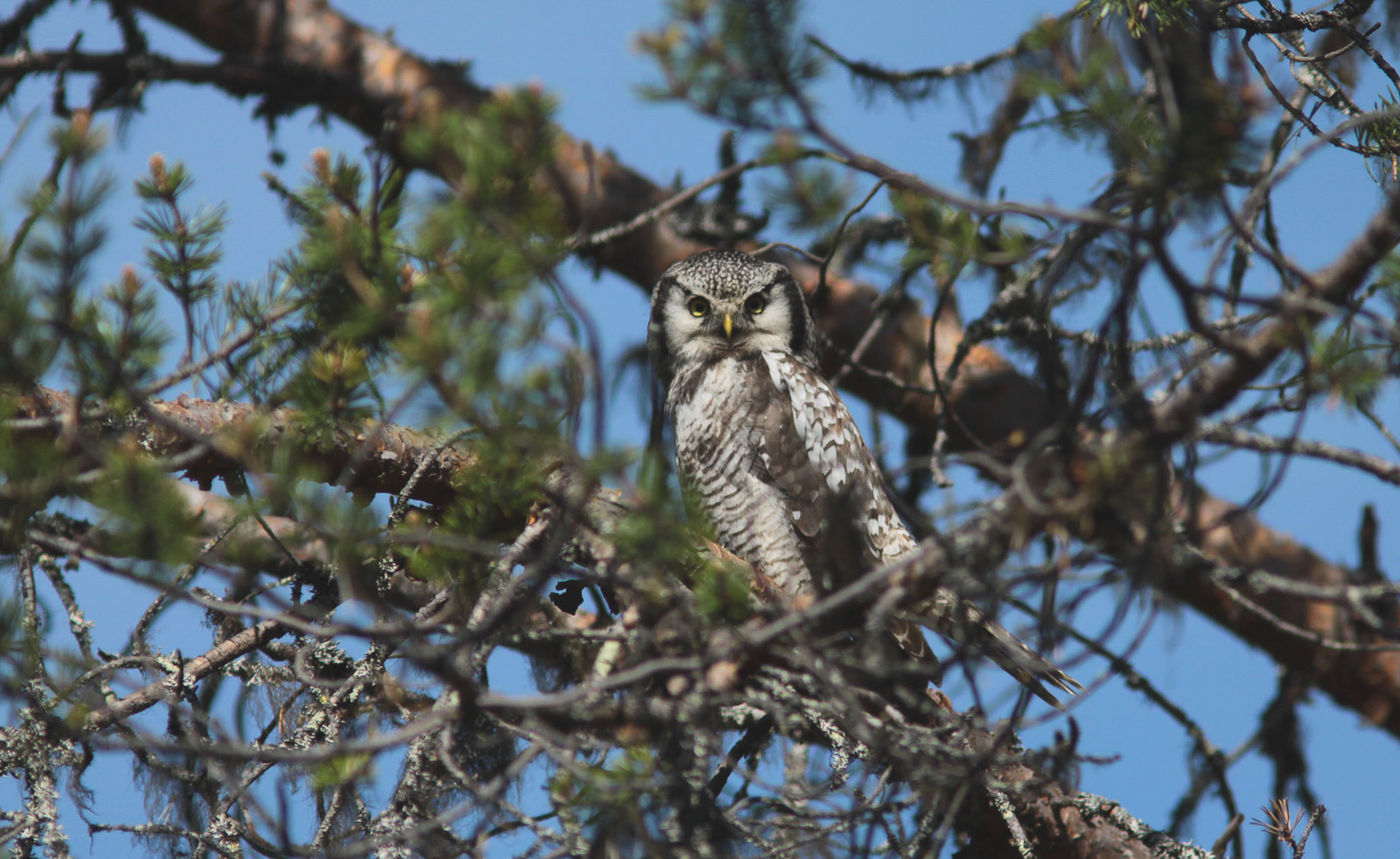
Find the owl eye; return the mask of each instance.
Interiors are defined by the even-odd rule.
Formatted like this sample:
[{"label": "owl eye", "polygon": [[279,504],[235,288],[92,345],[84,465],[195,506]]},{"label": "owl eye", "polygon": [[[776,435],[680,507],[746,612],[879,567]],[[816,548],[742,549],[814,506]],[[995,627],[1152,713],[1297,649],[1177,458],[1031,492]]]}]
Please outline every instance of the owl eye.
[{"label": "owl eye", "polygon": [[694,296],[688,300],[686,305],[688,310],[694,317],[698,318],[706,316],[710,311],[710,304],[705,298]]},{"label": "owl eye", "polygon": [[749,297],[745,303],[745,309],[748,314],[755,316],[761,314],[767,306],[767,299],[762,295],[756,294]]}]

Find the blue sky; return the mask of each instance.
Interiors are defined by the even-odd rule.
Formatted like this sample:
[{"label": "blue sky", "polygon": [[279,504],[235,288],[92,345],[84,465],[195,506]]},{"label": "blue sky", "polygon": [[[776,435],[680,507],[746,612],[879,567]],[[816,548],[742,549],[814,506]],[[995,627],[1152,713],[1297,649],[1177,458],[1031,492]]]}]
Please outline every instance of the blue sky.
[{"label": "blue sky", "polygon": [[[654,79],[650,61],[630,47],[636,31],[662,20],[659,2],[388,3],[362,0],[333,5],[369,25],[393,29],[397,42],[427,57],[471,61],[473,79],[487,87],[536,83],[558,96],[560,125],[658,181],[701,179],[715,168],[719,127],[678,106],[645,103],[635,93],[637,85]],[[252,104],[188,86],[153,87],[144,110],[115,140],[102,161],[121,191],[108,209],[114,231],[94,271],[95,282],[111,282],[122,264],[140,264],[142,246],[129,224],[137,211],[131,187],[153,152],[186,162],[196,179],[194,197],[228,207],[223,278],[248,282],[267,278],[269,264],[295,240],[280,206],[258,177],[268,169],[295,186],[314,147],[359,154],[365,141],[336,122],[324,126],[306,111],[282,121],[272,141],[251,117]],[[1039,15],[1063,12],[1063,5],[1011,2],[998,4],[844,3],[810,3],[811,29],[847,55],[901,68],[968,60],[1006,46]],[[1273,663],[1189,611],[1160,611],[1135,661],[1141,671],[1190,713],[1226,752],[1251,735],[1276,683]],[[1327,805],[1339,856],[1383,855],[1400,841],[1393,782],[1378,775],[1400,771],[1400,743],[1319,697],[1302,711],[1314,789]],[[1142,699],[1112,679],[1073,712],[1084,732],[1082,751],[1117,762],[1083,767],[1082,789],[1112,798],[1154,826],[1162,826],[1186,784],[1187,737]],[[949,132],[973,128],[969,115],[984,118],[1000,93],[1000,83],[947,94],[914,111],[882,102],[870,109],[834,69],[818,91],[829,122],[848,142],[938,185],[957,189],[958,149]],[[1283,487],[1262,509],[1263,521],[1293,535],[1330,560],[1353,564],[1360,504],[1374,502],[1382,518],[1382,567],[1400,573],[1400,511],[1395,488],[1311,462],[1293,462]],[[1382,194],[1354,157],[1323,152],[1306,162],[1276,197],[1284,244],[1306,268],[1328,262],[1376,208]],[[1094,194],[1104,166],[1082,150],[1055,144],[1046,135],[1015,138],[994,184],[1015,199],[1079,206]],[[16,195],[42,175],[47,84],[30,82],[0,121],[0,131],[30,116],[33,124],[0,170],[0,226],[11,230],[20,216]],[[634,285],[572,265],[564,273],[597,319],[612,357],[642,339],[646,298]],[[85,6],[63,6],[37,30],[34,48],[63,46],[80,20],[88,50],[114,46],[110,25]],[[1316,410],[1303,433],[1395,459],[1395,451],[1363,423],[1340,411]],[[104,580],[111,593],[95,593],[98,645],[118,649],[144,599]],[[1255,755],[1231,769],[1232,787],[1248,820],[1271,798],[1268,766]],[[1208,471],[1206,483],[1226,499],[1245,500],[1259,479],[1253,461],[1238,457]],[[626,400],[611,408],[613,442],[640,444],[643,428]],[[1207,800],[1191,835],[1210,845],[1226,823],[1220,803]],[[155,49],[182,57],[206,55],[187,38],[152,24]],[[99,818],[145,819],[130,793],[114,804],[99,795]],[[205,629],[165,629],[188,654],[208,645]],[[1392,388],[1377,406],[1382,416],[1400,417],[1400,401]],[[1261,855],[1264,838],[1256,828],[1245,827],[1249,855]],[[988,298],[971,288],[958,297],[973,312]],[[89,847],[80,825],[70,830],[78,856]],[[959,499],[980,497],[980,487],[962,484],[953,490]],[[273,147],[287,153],[286,166],[275,168],[266,157]],[[1048,741],[1054,724],[1025,736],[1029,744]],[[1074,672],[1091,680],[1098,667],[1091,662]],[[0,805],[14,807],[7,787],[2,787]]]}]

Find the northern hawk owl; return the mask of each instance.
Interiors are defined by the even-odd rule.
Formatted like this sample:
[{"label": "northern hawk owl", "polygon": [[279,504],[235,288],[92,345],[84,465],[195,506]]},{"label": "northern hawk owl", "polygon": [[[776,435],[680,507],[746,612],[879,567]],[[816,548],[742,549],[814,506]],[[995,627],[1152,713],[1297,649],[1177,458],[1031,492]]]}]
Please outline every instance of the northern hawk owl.
[{"label": "northern hawk owl", "polygon": [[[665,393],[665,409],[674,426],[677,464],[682,477],[697,495],[723,546],[751,564],[761,582],[790,602],[802,602],[835,589],[874,568],[897,561],[916,549],[916,542],[897,515],[876,462],[842,400],[818,368],[815,326],[799,286],[785,267],[738,251],[706,250],[668,268],[653,291],[648,343],[655,371]],[[910,613],[943,636],[980,651],[1039,696],[1058,705],[1046,684],[1072,694],[1078,684],[964,599],[943,588]],[[927,656],[927,643],[915,625],[900,622],[891,630],[903,648],[917,656]]]}]

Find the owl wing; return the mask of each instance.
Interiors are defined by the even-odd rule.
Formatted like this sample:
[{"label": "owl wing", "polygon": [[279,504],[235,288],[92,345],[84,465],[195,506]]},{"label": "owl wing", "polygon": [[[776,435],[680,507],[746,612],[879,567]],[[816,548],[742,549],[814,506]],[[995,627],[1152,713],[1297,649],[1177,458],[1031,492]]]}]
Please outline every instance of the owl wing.
[{"label": "owl wing", "polygon": [[[824,587],[838,586],[867,571],[894,561],[917,548],[916,542],[900,521],[886,493],[883,476],[848,410],[825,378],[814,369],[786,354],[764,353],[775,393],[784,394],[768,405],[772,418],[762,423],[772,482],[793,498],[795,523],[816,529],[807,539],[817,542],[816,553],[826,553],[828,574]],[[1073,695],[1081,686],[966,599],[945,588],[938,588],[931,597],[913,608],[912,616],[944,637],[982,653],[1041,698],[1057,707],[1062,706],[1046,684]],[[936,662],[918,624],[897,618],[889,629],[901,648],[919,660]],[[813,527],[811,516],[822,517]]]},{"label": "owl wing", "polygon": [[830,591],[881,564],[882,557],[862,523],[871,501],[868,483],[860,479],[860,454],[870,457],[849,414],[827,381],[810,367],[784,354],[764,353],[767,377],[759,379],[762,413],[756,425],[761,428],[756,449],[762,478],[782,492],[788,504],[793,526],[818,591]]},{"label": "owl wing", "polygon": [[777,420],[767,425],[774,444],[784,444],[792,450],[783,463],[786,470],[803,479],[803,488],[822,497],[814,512],[823,516],[832,512],[834,503],[850,515],[837,521],[826,519],[831,531],[841,524],[853,532],[851,540],[862,547],[861,571],[895,560],[916,548],[915,542],[900,520],[886,493],[884,477],[845,404],[827,380],[818,371],[789,354],[765,352],[764,357],[772,385],[779,393],[786,416],[780,416],[788,425],[780,428]]}]

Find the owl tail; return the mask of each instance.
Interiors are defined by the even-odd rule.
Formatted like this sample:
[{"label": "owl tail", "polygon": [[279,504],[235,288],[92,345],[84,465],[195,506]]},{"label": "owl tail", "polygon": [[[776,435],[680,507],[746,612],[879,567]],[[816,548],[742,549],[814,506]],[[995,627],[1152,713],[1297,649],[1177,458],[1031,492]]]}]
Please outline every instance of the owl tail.
[{"label": "owl tail", "polygon": [[[1083,687],[1078,682],[1037,653],[993,619],[989,618],[975,605],[948,592],[942,592],[916,607],[908,616],[922,625],[938,633],[955,645],[967,648],[988,658],[1036,695],[1058,709],[1063,709],[1063,704],[1048,687],[1053,687],[1070,696],[1077,694]],[[928,646],[922,635],[913,630],[919,641],[913,648],[907,646],[897,631],[895,637],[908,652],[919,658],[918,646],[927,653]]]}]

